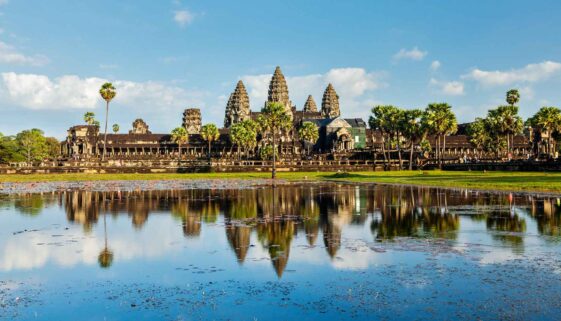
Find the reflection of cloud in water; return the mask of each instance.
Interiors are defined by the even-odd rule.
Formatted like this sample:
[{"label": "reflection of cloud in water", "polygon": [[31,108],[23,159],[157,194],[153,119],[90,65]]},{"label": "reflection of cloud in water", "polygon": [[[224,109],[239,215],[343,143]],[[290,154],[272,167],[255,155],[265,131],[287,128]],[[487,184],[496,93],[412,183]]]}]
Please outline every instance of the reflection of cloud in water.
[{"label": "reflection of cloud in water", "polygon": [[[50,263],[63,267],[70,267],[80,264],[92,265],[97,263],[97,258],[104,245],[103,231],[101,227],[88,237],[80,238],[75,237],[81,234],[80,229],[70,229],[65,231],[57,230],[45,230],[34,232],[28,232],[12,236],[6,241],[0,250],[0,270],[5,271],[40,268]],[[180,251],[179,247],[170,246],[171,243],[182,241],[183,237],[178,229],[175,221],[170,216],[160,216],[153,219],[150,224],[146,224],[141,234],[131,229],[119,228],[113,229],[119,232],[112,232],[112,225],[116,225],[121,222],[108,220],[108,239],[109,247],[115,255],[115,262],[143,258],[153,258],[165,255],[172,251]],[[125,218],[122,223],[129,223]]]}]

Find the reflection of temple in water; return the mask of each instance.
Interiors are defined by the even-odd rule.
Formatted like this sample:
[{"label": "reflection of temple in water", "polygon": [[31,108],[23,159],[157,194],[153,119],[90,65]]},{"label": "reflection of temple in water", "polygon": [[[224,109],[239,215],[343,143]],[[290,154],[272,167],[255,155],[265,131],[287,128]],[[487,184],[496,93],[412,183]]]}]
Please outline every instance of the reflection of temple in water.
[{"label": "reflection of temple in water", "polygon": [[283,275],[288,263],[294,240],[300,234],[309,246],[324,248],[328,258],[337,258],[344,242],[346,227],[368,225],[375,241],[391,240],[400,237],[432,237],[456,240],[460,227],[460,217],[482,224],[495,241],[514,247],[515,251],[523,251],[523,241],[528,219],[535,220],[539,234],[555,237],[561,236],[561,215],[559,199],[524,196],[513,197],[506,194],[487,194],[482,192],[452,191],[432,188],[403,186],[359,186],[348,184],[306,184],[301,185],[235,190],[208,190],[105,192],[67,191],[46,196],[21,195],[17,197],[1,199],[2,205],[11,204],[23,214],[36,216],[46,204],[58,200],[59,205],[65,209],[68,221],[82,225],[87,233],[105,214],[112,216],[128,216],[134,229],[141,230],[153,215],[170,215],[177,219],[185,238],[199,238],[206,224],[213,224],[223,219],[226,238],[237,261],[242,265],[252,251],[252,234],[267,252],[273,267],[279,277]]}]

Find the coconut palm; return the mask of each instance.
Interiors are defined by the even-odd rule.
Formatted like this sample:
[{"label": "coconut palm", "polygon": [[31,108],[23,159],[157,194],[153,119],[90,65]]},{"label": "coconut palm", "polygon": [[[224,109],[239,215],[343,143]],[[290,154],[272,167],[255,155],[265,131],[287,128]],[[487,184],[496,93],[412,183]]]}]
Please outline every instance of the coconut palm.
[{"label": "coconut palm", "polygon": [[307,152],[308,156],[310,154],[309,147],[309,146],[314,144],[318,140],[319,136],[318,126],[312,122],[306,121],[307,122],[303,122],[302,126],[298,129],[298,134],[303,143],[308,145]]},{"label": "coconut palm", "polygon": [[208,144],[208,157],[210,160],[211,156],[211,143],[219,139],[220,135],[219,131],[216,125],[214,124],[207,124],[201,127],[201,136]]},{"label": "coconut palm", "polygon": [[105,123],[104,138],[103,147],[102,160],[105,160],[106,150],[107,132],[108,120],[109,104],[111,100],[115,98],[116,94],[116,90],[112,83],[107,82],[103,84],[99,92],[101,96],[106,102],[106,116]]},{"label": "coconut palm", "polygon": [[511,106],[513,106],[517,104],[518,103],[520,99],[520,95],[518,90],[516,89],[510,89],[506,94],[506,102]]},{"label": "coconut palm", "polygon": [[276,179],[276,144],[278,136],[288,131],[292,124],[290,116],[286,112],[284,105],[282,103],[272,102],[268,102],[262,110],[258,119],[258,123],[263,135],[270,134],[272,138],[273,152],[273,160],[272,179]]},{"label": "coconut palm", "polygon": [[84,121],[89,125],[93,125],[95,121],[95,114],[92,112],[86,112],[83,117]]},{"label": "coconut palm", "polygon": [[468,135],[470,138],[470,143],[474,145],[479,152],[481,157],[481,153],[485,148],[491,138],[490,134],[491,134],[487,127],[486,123],[486,119],[478,117],[475,121],[470,124],[467,129]]},{"label": "coconut palm", "polygon": [[117,124],[113,124],[112,129],[115,134],[117,134],[119,132],[120,128],[121,127]]},{"label": "coconut palm", "polygon": [[178,156],[180,160],[181,158],[181,148],[182,144],[187,144],[189,140],[189,136],[185,128],[183,127],[176,127],[178,128],[173,129],[171,133],[171,139],[173,142],[178,144],[178,148],[179,152]]}]

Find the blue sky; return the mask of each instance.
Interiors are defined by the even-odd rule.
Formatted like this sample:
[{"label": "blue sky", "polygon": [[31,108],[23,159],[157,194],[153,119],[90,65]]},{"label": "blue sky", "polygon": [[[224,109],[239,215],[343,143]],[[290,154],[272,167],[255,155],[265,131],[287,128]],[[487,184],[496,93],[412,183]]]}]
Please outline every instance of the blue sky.
[{"label": "blue sky", "polygon": [[328,82],[332,82],[341,98],[343,116],[368,118],[370,108],[376,104],[392,104],[406,108],[422,108],[430,102],[445,101],[452,105],[461,122],[468,121],[503,103],[506,90],[517,87],[522,91],[521,113],[525,118],[544,105],[561,106],[561,25],[558,20],[561,7],[560,1],[285,1],[151,1],[129,0],[124,1],[0,0],[0,133],[9,134],[31,127],[43,128],[47,134],[63,138],[71,125],[81,123],[84,112],[93,111],[103,120],[103,103],[97,93],[100,83],[109,79],[117,85],[118,94],[111,107],[110,124],[119,123],[123,131],[128,130],[134,118],[143,118],[154,132],[168,132],[181,123],[181,111],[188,107],[201,107],[204,123],[213,122],[222,125],[226,99],[239,79],[243,79],[250,94],[251,110],[260,110],[266,98],[268,81],[276,65],[280,65],[287,78],[291,99],[299,109],[311,93],[319,106],[323,91]]}]

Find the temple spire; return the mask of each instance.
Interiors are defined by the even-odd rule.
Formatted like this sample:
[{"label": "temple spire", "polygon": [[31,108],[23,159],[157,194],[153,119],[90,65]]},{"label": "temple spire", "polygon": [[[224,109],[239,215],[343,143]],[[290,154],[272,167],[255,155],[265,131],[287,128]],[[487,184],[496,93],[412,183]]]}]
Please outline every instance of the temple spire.
[{"label": "temple spire", "polygon": [[289,94],[287,85],[286,80],[279,66],[277,66],[271,79],[269,87],[268,96],[268,102],[278,102],[283,104],[287,113],[292,119],[292,104],[289,98]]},{"label": "temple spire", "polygon": [[330,118],[335,118],[340,116],[339,97],[335,91],[331,83],[329,83],[324,93],[322,100],[322,107],[321,112],[323,117]]},{"label": "temple spire", "polygon": [[312,96],[313,95],[309,95],[304,105],[303,110],[305,112],[317,112],[317,106]]},{"label": "temple spire", "polygon": [[225,114],[224,127],[228,128],[237,123],[241,122],[250,118],[250,109],[249,98],[245,87],[241,79],[237,84],[235,89],[233,93],[231,94],[227,103]]}]

